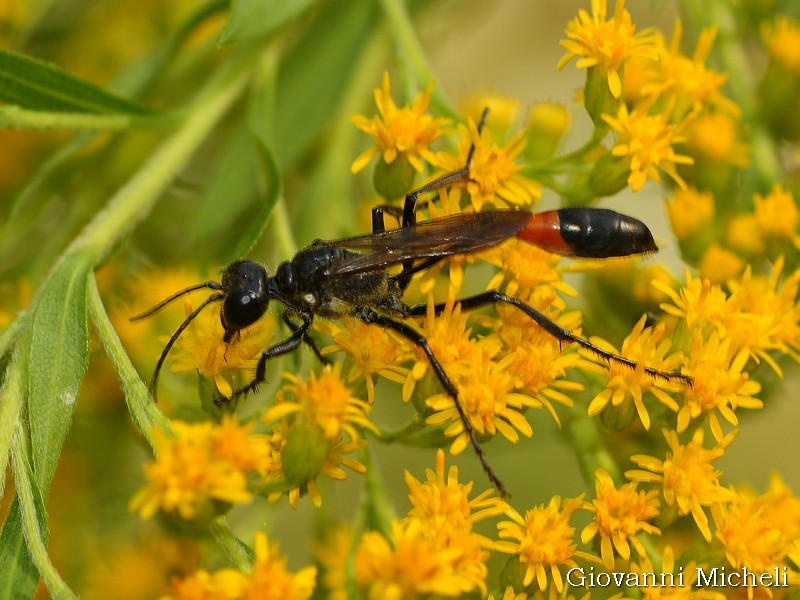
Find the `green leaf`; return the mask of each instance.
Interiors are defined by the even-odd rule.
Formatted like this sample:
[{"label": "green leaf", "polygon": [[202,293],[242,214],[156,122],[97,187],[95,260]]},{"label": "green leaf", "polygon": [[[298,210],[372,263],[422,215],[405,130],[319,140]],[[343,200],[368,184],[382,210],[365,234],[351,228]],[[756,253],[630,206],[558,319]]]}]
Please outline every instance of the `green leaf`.
[{"label": "green leaf", "polygon": [[[27,550],[22,529],[22,521],[19,502],[16,497],[12,504],[0,537],[0,564],[2,568],[3,574],[0,578],[0,600],[14,600],[29,599],[33,597],[39,578],[39,574]],[[45,511],[38,512],[39,525],[44,532],[46,526],[44,519]]]},{"label": "green leaf", "polygon": [[264,38],[278,29],[318,0],[232,0],[229,20],[219,39],[221,45],[250,40]]},{"label": "green leaf", "polygon": [[88,355],[87,299],[87,279],[93,263],[89,254],[79,252],[71,255],[61,263],[44,288],[35,306],[31,326],[32,339],[28,372],[28,413],[30,421],[32,462],[37,484],[46,496],[49,489],[64,439],[68,431],[82,378],[86,368]]},{"label": "green leaf", "polygon": [[263,185],[258,198],[258,208],[249,223],[246,229],[241,232],[238,242],[229,258],[233,260],[247,255],[260,238],[269,219],[272,214],[282,190],[282,181],[279,167],[272,152],[265,142],[259,138],[255,138],[258,162],[262,176]]},{"label": "green leaf", "polygon": [[378,14],[377,3],[373,0],[349,0],[345,2],[328,2],[318,14],[295,48],[282,64],[277,83],[277,118],[273,134],[270,138],[271,147],[276,149],[280,164],[290,164],[306,151],[339,103],[348,86],[352,65],[356,63],[374,32]]},{"label": "green leaf", "polygon": [[112,94],[93,84],[78,78],[54,66],[22,54],[0,50],[0,100],[28,109],[52,112],[107,114],[119,113],[137,116],[146,116],[152,114],[149,110],[129,100]]}]

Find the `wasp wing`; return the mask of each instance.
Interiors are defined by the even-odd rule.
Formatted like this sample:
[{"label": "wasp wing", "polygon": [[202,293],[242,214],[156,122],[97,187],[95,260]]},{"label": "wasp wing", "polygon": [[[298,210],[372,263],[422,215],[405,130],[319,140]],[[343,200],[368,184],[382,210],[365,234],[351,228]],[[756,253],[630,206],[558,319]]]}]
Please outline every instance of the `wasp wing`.
[{"label": "wasp wing", "polygon": [[409,227],[331,241],[330,244],[361,252],[356,255],[341,261],[329,269],[328,276],[336,276],[375,271],[410,260],[474,253],[490,248],[516,235],[531,222],[532,213],[518,210],[494,210],[469,213],[461,213],[421,222]]}]

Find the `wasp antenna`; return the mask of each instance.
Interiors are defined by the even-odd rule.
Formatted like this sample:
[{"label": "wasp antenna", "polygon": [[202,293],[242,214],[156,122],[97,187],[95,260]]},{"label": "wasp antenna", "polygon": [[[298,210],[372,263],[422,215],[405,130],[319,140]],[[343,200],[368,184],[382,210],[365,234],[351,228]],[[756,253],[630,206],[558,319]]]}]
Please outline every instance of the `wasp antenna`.
[{"label": "wasp antenna", "polygon": [[215,281],[208,281],[206,282],[189,287],[173,294],[153,307],[142,313],[129,318],[129,321],[135,321],[147,318],[175,300],[186,294],[202,289],[222,290],[221,284]]},{"label": "wasp antenna", "polygon": [[[225,293],[215,293],[210,296],[204,301],[191,313],[185,319],[172,335],[163,350],[156,365],[153,376],[151,381],[150,388],[153,398],[157,403],[157,384],[160,371],[170,350],[185,329],[202,311],[207,306],[211,303],[223,300],[225,297]],[[165,301],[155,308],[148,312],[151,313],[170,301],[192,290],[210,286],[204,284],[199,286],[182,291]]]}]

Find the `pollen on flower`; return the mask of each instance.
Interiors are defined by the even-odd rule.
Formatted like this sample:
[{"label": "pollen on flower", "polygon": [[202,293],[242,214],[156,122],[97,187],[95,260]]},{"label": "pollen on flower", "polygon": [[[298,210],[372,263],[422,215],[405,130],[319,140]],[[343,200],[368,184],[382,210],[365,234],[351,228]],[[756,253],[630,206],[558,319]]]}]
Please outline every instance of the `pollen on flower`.
[{"label": "pollen on flower", "polygon": [[617,142],[610,152],[617,157],[627,157],[630,161],[630,172],[628,183],[633,191],[641,190],[648,178],[656,182],[661,180],[659,171],[663,171],[673,179],[681,188],[685,187],[685,182],[677,171],[678,165],[693,164],[693,159],[689,156],[678,154],[673,147],[685,139],[683,132],[689,122],[685,120],[676,124],[670,122],[672,110],[662,110],[652,115],[642,108],[629,111],[626,105],[622,103],[615,117],[604,113],[601,118],[617,133]]},{"label": "pollen on flower", "polygon": [[600,554],[604,565],[608,570],[613,570],[615,554],[628,561],[631,556],[630,547],[632,544],[640,556],[646,555],[645,550],[635,534],[642,532],[656,535],[660,534],[660,530],[650,523],[659,513],[660,506],[657,490],[637,491],[635,483],[628,483],[617,488],[609,474],[601,469],[595,471],[596,481],[596,496],[589,509],[594,515],[593,521],[582,530],[581,539],[584,544],[588,543],[598,535],[600,536]]},{"label": "pollen on flower", "polygon": [[315,589],[316,567],[307,567],[294,574],[288,571],[286,558],[280,554],[277,544],[269,542],[265,535],[259,532],[255,539],[255,558],[249,575],[234,569],[223,569],[212,573],[202,570],[183,578],[174,578],[171,592],[164,600],[195,600],[199,598],[211,598],[223,600],[249,600],[257,598],[283,598],[287,600],[305,600],[311,597]]},{"label": "pollen on flower", "polygon": [[541,197],[540,185],[519,173],[522,167],[516,161],[524,150],[526,142],[524,130],[512,137],[504,147],[500,147],[493,141],[491,132],[487,126],[479,133],[476,123],[470,119],[467,127],[463,126],[458,127],[461,137],[459,152],[454,155],[443,152],[436,153],[436,165],[445,172],[451,172],[463,167],[471,148],[474,146],[470,168],[469,181],[466,185],[473,210],[481,210],[484,204],[492,204],[497,207],[520,206],[529,206]]},{"label": "pollen on flower", "polygon": [[391,165],[400,154],[406,158],[416,171],[422,172],[424,168],[422,160],[433,163],[433,155],[428,146],[443,134],[443,128],[448,124],[448,120],[431,116],[427,111],[433,91],[433,83],[409,105],[398,108],[391,96],[389,75],[385,72],[381,87],[375,91],[375,102],[380,115],[372,118],[359,115],[353,116],[351,120],[361,130],[372,136],[375,145],[357,158],[353,163],[351,169],[354,174],[361,171],[376,154],[380,154],[384,162]]},{"label": "pollen on flower", "polygon": [[592,15],[581,9],[577,17],[568,24],[566,31],[567,38],[560,43],[567,51],[558,64],[559,70],[574,58],[579,58],[576,64],[577,68],[590,68],[601,66],[607,72],[608,88],[615,99],[622,95],[622,71],[626,61],[634,57],[641,57],[655,59],[658,55],[657,37],[653,29],[647,29],[637,33],[630,14],[625,8],[625,0],[617,0],[613,18],[607,19],[607,0],[592,0]]},{"label": "pollen on flower", "polygon": [[193,424],[173,422],[174,438],[159,430],[155,433],[157,460],[146,466],[147,486],[135,495],[129,507],[144,519],[150,518],[158,511],[177,515],[186,520],[214,516],[214,501],[226,503],[249,503],[252,498],[247,479],[249,473],[265,473],[273,467],[273,458],[270,449],[261,436],[252,433],[252,425],[241,426],[233,417],[226,417],[220,426],[208,422]]},{"label": "pollen on flower", "polygon": [[[618,408],[628,401],[633,403],[640,420],[645,429],[650,428],[650,415],[644,403],[644,394],[649,393],[670,410],[677,411],[678,405],[666,391],[676,392],[679,384],[653,377],[645,372],[644,365],[666,372],[677,371],[683,360],[683,355],[679,352],[666,357],[671,345],[671,340],[666,334],[666,328],[663,322],[653,327],[645,327],[646,316],[642,316],[634,327],[630,335],[624,340],[620,351],[601,339],[590,340],[600,347],[615,354],[620,354],[636,362],[637,366],[632,368],[613,361],[607,364],[608,383],[606,388],[593,398],[588,408],[589,416],[597,415],[609,405]],[[593,357],[591,353],[582,350],[589,358]]]},{"label": "pollen on flower", "polygon": [[369,532],[362,537],[356,558],[356,578],[360,588],[366,589],[368,598],[408,598],[432,595],[438,597],[460,597],[474,591],[486,596],[487,558],[494,543],[473,530],[473,524],[503,514],[507,509],[506,503],[489,490],[470,498],[474,486],[472,482],[460,483],[456,466],[446,469],[444,451],[438,450],[436,457],[436,469],[426,471],[426,480],[421,482],[406,471],[405,479],[409,488],[412,507],[405,519],[392,521],[389,538],[377,532]]},{"label": "pollen on flower", "polygon": [[584,507],[583,497],[563,500],[557,496],[551,499],[547,506],[541,505],[528,510],[524,517],[512,508],[506,513],[511,520],[498,523],[498,531],[501,541],[496,542],[496,550],[516,556],[524,570],[523,585],[527,586],[534,585],[539,591],[546,591],[551,584],[559,594],[565,590],[565,581],[561,570],[577,567],[576,558],[596,560],[594,556],[578,550],[575,541],[575,529],[570,523],[573,512]]},{"label": "pollen on flower", "polygon": [[668,506],[675,506],[681,515],[691,514],[699,530],[707,541],[711,541],[711,533],[707,516],[703,508],[733,499],[733,492],[721,485],[719,480],[722,473],[710,464],[724,455],[724,445],[719,445],[710,450],[703,447],[703,430],[697,429],[691,441],[684,445],[679,442],[677,432],[662,430],[670,449],[663,461],[653,457],[642,455],[634,455],[630,459],[642,469],[627,471],[625,476],[632,481],[661,484],[664,501]]},{"label": "pollen on flower", "polygon": [[[276,329],[276,319],[272,313],[268,313],[251,326],[240,331],[238,336],[230,343],[223,342],[224,331],[217,311],[206,310],[193,319],[175,344],[175,358],[171,369],[173,373],[198,372],[207,380],[213,381],[218,391],[225,397],[231,397],[234,387],[231,380],[238,384],[238,377],[244,373],[249,374],[254,370],[262,353],[270,344]],[[187,317],[195,309],[188,297],[184,304]]]},{"label": "pollen on flower", "polygon": [[[715,538],[723,547],[727,560],[734,569],[746,568],[753,572],[768,572],[778,569],[787,576],[790,585],[800,585],[800,572],[797,567],[800,533],[800,501],[777,477],[773,477],[767,492],[759,496],[748,490],[737,490],[732,501],[712,507],[713,519],[716,527]],[[754,588],[747,581],[748,597],[753,597]],[[768,598],[772,596],[770,588],[761,588]]]}]

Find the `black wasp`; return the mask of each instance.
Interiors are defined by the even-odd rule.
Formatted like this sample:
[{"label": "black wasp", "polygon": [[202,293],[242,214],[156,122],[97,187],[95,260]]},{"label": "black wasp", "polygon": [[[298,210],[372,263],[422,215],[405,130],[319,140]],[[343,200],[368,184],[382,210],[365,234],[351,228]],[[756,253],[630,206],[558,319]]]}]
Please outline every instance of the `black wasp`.
[{"label": "black wasp", "polygon": [[[508,493],[489,465],[458,396],[458,391],[423,336],[403,320],[426,315],[427,305],[408,306],[401,299],[413,275],[452,255],[477,253],[515,236],[544,249],[564,256],[603,259],[658,251],[650,230],[639,220],[607,209],[578,207],[534,213],[510,209],[455,214],[418,223],[416,217],[420,196],[454,184],[468,182],[473,147],[463,168],[445,175],[407,194],[403,208],[381,205],[372,210],[372,234],[329,241],[317,240],[278,267],[271,278],[263,265],[245,259],[223,268],[221,282],[209,281],[181,290],[132,320],[145,318],[179,297],[203,288],[215,291],[188,316],[169,339],[157,363],[150,388],[155,398],[159,373],[170,349],[190,322],[210,303],[221,302],[220,316],[226,344],[234,341],[240,331],[263,317],[271,299],[283,304],[282,318],[292,332],[285,340],[263,351],[250,384],[233,393],[234,398],[255,390],[265,379],[267,361],[306,344],[322,358],[309,332],[315,316],[332,319],[348,316],[395,331],[424,351],[440,384],[453,399],[472,446],[489,479],[504,497]],[[519,299],[498,291],[488,291],[458,301],[466,311],[499,302],[515,306],[561,342],[577,344],[605,360],[635,368],[635,361],[606,351],[560,327],[547,316]],[[692,384],[686,375],[644,367],[648,375],[670,381],[679,380]],[[384,214],[399,219],[401,228],[386,231]],[[400,264],[402,269],[394,275],[387,269]],[[444,303],[435,306],[435,314],[442,314]]]}]

